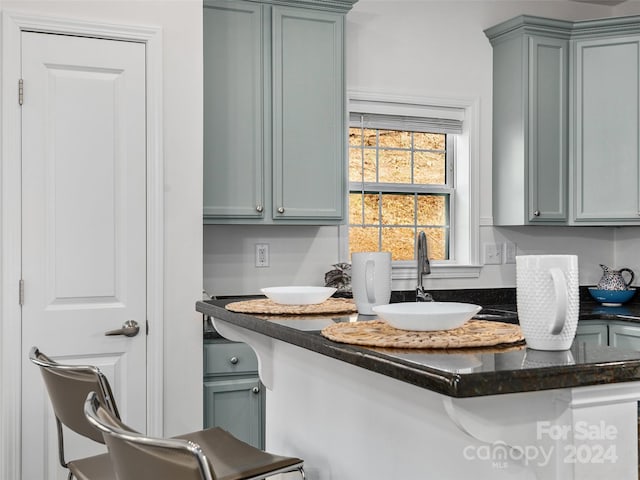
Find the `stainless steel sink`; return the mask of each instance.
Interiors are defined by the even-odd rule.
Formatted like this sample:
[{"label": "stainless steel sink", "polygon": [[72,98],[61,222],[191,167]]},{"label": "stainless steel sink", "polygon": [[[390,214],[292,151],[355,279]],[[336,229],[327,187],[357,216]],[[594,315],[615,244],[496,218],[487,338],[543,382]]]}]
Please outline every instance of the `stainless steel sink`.
[{"label": "stainless steel sink", "polygon": [[494,321],[500,321],[508,323],[517,323],[517,313],[513,311],[493,309],[483,309],[477,314],[473,316],[474,319]]}]

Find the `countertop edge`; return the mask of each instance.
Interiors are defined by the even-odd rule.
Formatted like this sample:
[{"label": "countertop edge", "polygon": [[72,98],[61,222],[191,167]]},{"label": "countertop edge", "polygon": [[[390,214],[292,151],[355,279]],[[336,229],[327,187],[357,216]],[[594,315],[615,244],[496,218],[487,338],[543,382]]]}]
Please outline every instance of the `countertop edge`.
[{"label": "countertop edge", "polygon": [[[322,336],[320,332],[299,330],[246,314],[230,312],[223,306],[233,300],[218,300],[216,301],[197,301],[196,310],[201,313],[302,348],[426,389],[455,398],[463,398],[597,385],[635,381],[640,380],[640,358],[621,361],[564,366],[546,367],[488,372],[455,373],[412,363],[368,348],[334,342]],[[587,314],[583,319],[602,319],[604,315],[595,315]],[[609,319],[629,320],[629,318],[610,315]],[[589,346],[582,344],[575,346],[579,351]],[[640,318],[632,317],[636,321],[640,322]]]}]

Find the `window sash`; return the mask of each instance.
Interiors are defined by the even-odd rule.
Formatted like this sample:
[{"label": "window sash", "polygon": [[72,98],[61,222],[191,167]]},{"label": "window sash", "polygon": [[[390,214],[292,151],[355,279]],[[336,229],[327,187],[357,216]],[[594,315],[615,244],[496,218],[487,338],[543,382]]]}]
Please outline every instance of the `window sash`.
[{"label": "window sash", "polygon": [[[455,141],[452,135],[447,135],[446,140],[445,167],[445,184],[410,184],[377,182],[367,182],[349,181],[349,189],[350,193],[360,192],[367,189],[371,189],[383,191],[390,191],[426,193],[448,193],[453,196],[455,183],[454,178],[455,173],[454,169]],[[357,147],[363,150],[379,150],[379,147],[364,147],[361,145]],[[379,176],[378,168],[376,165],[376,175]],[[438,133],[436,132],[426,132],[429,133]],[[355,147],[349,146],[350,149]],[[353,126],[358,128],[358,125]]]}]

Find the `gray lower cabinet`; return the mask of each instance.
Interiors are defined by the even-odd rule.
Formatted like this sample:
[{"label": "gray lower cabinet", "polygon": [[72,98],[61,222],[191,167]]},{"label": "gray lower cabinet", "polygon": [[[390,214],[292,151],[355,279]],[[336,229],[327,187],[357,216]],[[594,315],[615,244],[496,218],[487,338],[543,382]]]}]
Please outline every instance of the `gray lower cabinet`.
[{"label": "gray lower cabinet", "polygon": [[204,427],[220,427],[228,431],[241,440],[258,448],[264,448],[264,428],[265,394],[257,372],[257,358],[251,348],[246,344],[221,340],[207,340],[204,344]]},{"label": "gray lower cabinet", "polygon": [[576,333],[576,341],[591,344],[604,346],[608,345],[608,326],[606,321],[596,320],[589,320],[585,321],[579,321]]},{"label": "gray lower cabinet", "polygon": [[[576,334],[576,341],[588,344],[598,345],[611,346],[623,349],[640,351],[640,324],[631,322],[614,320],[610,321],[604,320],[586,320],[579,321]],[[638,402],[638,416],[640,419],[640,402]]]},{"label": "gray lower cabinet", "polygon": [[336,224],[343,221],[346,185],[346,100],[344,70],[344,35],[345,15],[356,0],[306,0],[290,0],[257,2],[242,0],[207,0],[204,5],[204,223],[281,224]]},{"label": "gray lower cabinet", "polygon": [[640,351],[640,324],[632,324],[628,322],[613,322],[609,327],[609,345],[625,349],[638,350]]},{"label": "gray lower cabinet", "polygon": [[485,30],[493,48],[493,217],[495,225],[565,224],[570,225],[640,225],[640,16],[634,16],[573,22],[522,15]]},{"label": "gray lower cabinet", "polygon": [[613,346],[618,348],[634,350],[640,351],[640,324],[630,322],[614,320],[609,321],[603,320],[584,320],[586,321],[579,321],[576,336],[577,341],[596,345]]}]

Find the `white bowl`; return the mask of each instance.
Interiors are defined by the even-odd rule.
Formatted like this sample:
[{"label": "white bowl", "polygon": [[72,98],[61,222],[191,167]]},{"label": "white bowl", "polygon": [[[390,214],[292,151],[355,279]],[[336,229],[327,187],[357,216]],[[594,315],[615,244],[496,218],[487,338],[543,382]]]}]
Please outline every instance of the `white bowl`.
[{"label": "white bowl", "polygon": [[284,286],[282,287],[269,287],[260,289],[264,294],[275,303],[289,305],[301,305],[318,304],[323,302],[336,292],[336,288],[328,287],[302,286]]},{"label": "white bowl", "polygon": [[464,324],[483,308],[474,304],[451,302],[402,302],[372,307],[375,313],[394,327],[403,330],[426,331],[447,330],[457,328]]}]

